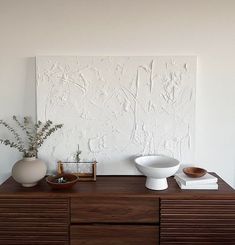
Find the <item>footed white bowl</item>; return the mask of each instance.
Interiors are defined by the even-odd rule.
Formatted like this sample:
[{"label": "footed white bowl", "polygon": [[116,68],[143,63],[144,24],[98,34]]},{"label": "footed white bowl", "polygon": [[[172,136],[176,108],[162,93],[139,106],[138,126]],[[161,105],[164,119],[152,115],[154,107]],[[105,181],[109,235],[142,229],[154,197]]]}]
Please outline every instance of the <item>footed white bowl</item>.
[{"label": "footed white bowl", "polygon": [[167,180],[166,178],[171,176],[175,174],[179,168],[180,164],[181,163],[177,160],[173,158],[162,155],[148,155],[150,156],[145,156],[137,157],[135,160],[136,167],[141,173],[147,177],[146,182],[146,186],[148,189],[157,190],[163,190],[168,188]]}]

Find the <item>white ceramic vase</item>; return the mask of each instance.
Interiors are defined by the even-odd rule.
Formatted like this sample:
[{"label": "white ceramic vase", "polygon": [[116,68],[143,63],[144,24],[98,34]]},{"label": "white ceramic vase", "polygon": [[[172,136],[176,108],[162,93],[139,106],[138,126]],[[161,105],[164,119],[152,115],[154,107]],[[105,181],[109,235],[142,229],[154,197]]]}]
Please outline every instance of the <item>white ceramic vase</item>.
[{"label": "white ceramic vase", "polygon": [[24,158],[21,160],[16,162],[13,167],[12,170],[12,177],[13,177],[15,181],[21,184],[25,187],[31,187],[36,185],[38,181],[45,177],[47,171],[47,167],[45,163],[41,160],[34,157],[30,157],[32,158]]}]

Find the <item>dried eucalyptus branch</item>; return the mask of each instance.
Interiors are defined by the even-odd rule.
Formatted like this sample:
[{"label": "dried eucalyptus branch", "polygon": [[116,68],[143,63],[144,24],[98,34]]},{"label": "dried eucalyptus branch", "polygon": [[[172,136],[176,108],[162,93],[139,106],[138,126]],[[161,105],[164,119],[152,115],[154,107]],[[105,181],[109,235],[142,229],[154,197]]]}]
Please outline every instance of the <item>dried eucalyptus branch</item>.
[{"label": "dried eucalyptus branch", "polygon": [[21,148],[24,148],[23,140],[22,139],[18,133],[8,124],[2,120],[0,120],[0,125],[3,125],[5,127],[12,133],[16,140],[18,144]]},{"label": "dried eucalyptus branch", "polygon": [[34,137],[33,138],[32,131],[32,129],[30,133],[30,129],[27,127],[29,127],[29,123],[30,121],[28,117],[24,117],[24,123],[20,123],[16,116],[13,116],[13,119],[16,123],[22,130],[23,132],[24,130],[27,136],[29,141],[32,141]]},{"label": "dried eucalyptus branch", "polygon": [[[44,135],[40,140],[39,138],[38,144],[38,148],[41,147],[45,140],[53,133],[59,129],[62,128],[63,125],[61,124],[57,124],[59,125],[56,125],[51,128],[48,127],[47,130],[49,131],[44,130],[45,134]],[[52,123],[51,121],[51,123],[50,126]]]},{"label": "dried eucalyptus branch", "polygon": [[78,143],[78,148],[75,155],[75,160],[77,163],[80,162],[81,158],[80,160],[80,156],[82,152],[83,151],[80,151],[79,145]]},{"label": "dried eucalyptus branch", "polygon": [[34,124],[28,117],[24,117],[23,122],[22,124],[19,120],[18,120],[16,116],[13,116],[13,119],[20,128],[26,135],[27,139],[27,148],[24,143],[22,139],[18,133],[8,124],[0,119],[0,125],[4,126],[13,134],[16,139],[17,143],[11,141],[7,139],[6,140],[0,139],[0,143],[15,148],[21,152],[24,153],[24,157],[33,157],[37,156],[38,148],[41,147],[45,140],[52,134],[63,126],[62,124],[58,124],[53,126],[53,122],[51,120],[47,120],[44,125],[41,121],[38,121],[38,122]]},{"label": "dried eucalyptus branch", "polygon": [[44,135],[48,129],[49,129],[52,124],[52,121],[48,120],[46,122],[38,132],[38,130],[42,124],[40,121],[35,125],[36,131],[32,140],[31,142],[30,140],[30,147],[32,151],[36,151],[36,153],[39,145],[39,141],[40,143],[44,137]]},{"label": "dried eucalyptus branch", "polygon": [[[16,116],[14,114],[13,119],[20,128],[25,131],[27,130],[24,124],[20,123]],[[27,117],[24,117],[24,122],[26,118]]]},{"label": "dried eucalyptus branch", "polygon": [[8,146],[9,144],[9,147],[18,149],[19,151],[25,154],[26,152],[26,150],[22,147],[11,141],[6,139],[7,140],[0,139],[0,143],[5,145]]}]

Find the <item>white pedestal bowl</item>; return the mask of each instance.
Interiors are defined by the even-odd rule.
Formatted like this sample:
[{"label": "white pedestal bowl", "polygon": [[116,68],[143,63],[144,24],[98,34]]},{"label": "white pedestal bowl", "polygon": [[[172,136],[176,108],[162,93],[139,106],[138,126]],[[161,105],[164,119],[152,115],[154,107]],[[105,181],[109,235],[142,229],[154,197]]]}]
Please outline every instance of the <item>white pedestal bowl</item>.
[{"label": "white pedestal bowl", "polygon": [[177,160],[173,158],[162,155],[148,155],[150,156],[145,156],[137,157],[135,160],[136,167],[141,173],[147,177],[145,186],[149,189],[154,190],[163,190],[168,188],[167,177],[169,177],[175,174],[179,168],[180,164],[181,163]]}]

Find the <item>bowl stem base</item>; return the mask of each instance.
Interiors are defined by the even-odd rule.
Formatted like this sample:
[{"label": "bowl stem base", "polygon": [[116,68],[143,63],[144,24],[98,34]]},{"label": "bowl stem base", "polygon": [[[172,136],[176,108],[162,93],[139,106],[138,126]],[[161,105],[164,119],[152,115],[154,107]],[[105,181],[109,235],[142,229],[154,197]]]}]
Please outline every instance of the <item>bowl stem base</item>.
[{"label": "bowl stem base", "polygon": [[147,177],[146,182],[146,188],[153,190],[164,190],[168,188],[168,186],[167,179],[165,178],[159,179]]}]

